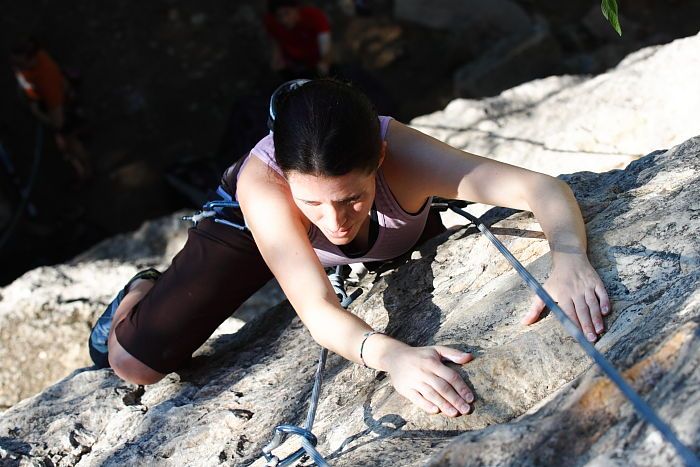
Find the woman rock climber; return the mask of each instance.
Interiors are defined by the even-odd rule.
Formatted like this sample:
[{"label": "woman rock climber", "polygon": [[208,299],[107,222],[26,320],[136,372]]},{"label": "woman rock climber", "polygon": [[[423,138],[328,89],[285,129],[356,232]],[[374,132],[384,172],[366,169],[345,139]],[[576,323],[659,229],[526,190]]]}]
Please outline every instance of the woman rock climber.
[{"label": "woman rock climber", "polygon": [[[95,326],[90,339],[91,354],[98,367],[111,366],[122,379],[138,384],[152,384],[183,365],[229,315],[274,275],[295,310],[318,344],[356,363],[387,372],[396,391],[427,412],[454,416],[469,413],[475,397],[458,373],[442,362],[467,363],[472,355],[444,346],[413,347],[373,330],[366,322],[341,308],[323,269],[332,265],[393,259],[437,231],[430,212],[431,197],[436,196],[532,211],[541,225],[552,250],[553,268],[545,287],[592,342],[604,331],[603,316],[609,313],[609,302],[603,283],[587,259],[584,223],[573,194],[565,183],[552,177],[460,151],[388,117],[378,116],[368,98],[351,86],[325,78],[293,86],[277,105],[273,131],[256,145],[248,155],[225,171],[218,191],[222,198],[237,199],[241,209],[226,208],[219,216],[229,223],[248,226],[244,231],[208,217],[189,230],[187,243],[162,275],[153,270],[140,273],[125,287]],[[537,298],[522,322],[529,324],[536,322],[545,305]]]}]

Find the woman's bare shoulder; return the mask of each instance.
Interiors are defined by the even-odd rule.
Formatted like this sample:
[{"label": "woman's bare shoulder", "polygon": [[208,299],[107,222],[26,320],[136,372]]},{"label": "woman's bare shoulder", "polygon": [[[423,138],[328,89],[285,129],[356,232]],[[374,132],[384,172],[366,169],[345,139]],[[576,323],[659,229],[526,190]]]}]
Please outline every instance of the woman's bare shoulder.
[{"label": "woman's bare shoulder", "polygon": [[417,160],[414,152],[405,149],[418,142],[414,130],[404,124],[392,119],[389,124],[385,140],[386,144],[385,157],[381,167],[387,184],[392,193],[401,207],[408,212],[415,212],[421,208],[430,194],[420,189],[422,180],[426,175],[424,165]]},{"label": "woman's bare shoulder", "polygon": [[255,193],[268,191],[268,190],[285,192],[289,190],[288,184],[282,175],[277,172],[255,155],[251,154],[247,162],[244,164],[238,177],[237,194],[246,197],[248,190]]},{"label": "woman's bare shoulder", "polygon": [[299,218],[305,225],[308,221],[299,214],[299,210],[294,203],[287,183],[283,176],[271,168],[257,157],[252,156],[242,169],[238,179],[237,196],[246,220],[250,220],[255,224],[255,219],[264,219],[267,223],[272,218]]}]

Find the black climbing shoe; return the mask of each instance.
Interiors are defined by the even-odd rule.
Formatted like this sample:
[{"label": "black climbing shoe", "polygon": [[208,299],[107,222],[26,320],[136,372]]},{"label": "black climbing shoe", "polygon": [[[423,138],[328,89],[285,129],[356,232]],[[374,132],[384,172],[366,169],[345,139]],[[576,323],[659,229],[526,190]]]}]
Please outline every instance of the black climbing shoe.
[{"label": "black climbing shoe", "polygon": [[129,290],[132,283],[139,279],[157,280],[162,274],[155,269],[151,268],[140,272],[130,279],[126,285],[117,295],[102,314],[93,327],[90,334],[88,345],[91,358],[95,365],[99,369],[109,367],[108,356],[108,339],[113,317],[119,305]]}]

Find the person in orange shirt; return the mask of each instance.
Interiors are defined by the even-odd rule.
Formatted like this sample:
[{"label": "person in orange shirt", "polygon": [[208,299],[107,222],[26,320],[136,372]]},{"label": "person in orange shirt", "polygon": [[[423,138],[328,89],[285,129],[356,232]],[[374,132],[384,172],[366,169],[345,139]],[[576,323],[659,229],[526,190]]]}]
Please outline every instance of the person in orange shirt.
[{"label": "person in orange shirt", "polygon": [[17,80],[27,99],[31,112],[39,121],[53,130],[58,148],[75,172],[79,184],[86,182],[90,177],[90,170],[87,152],[82,142],[77,136],[78,124],[78,118],[74,112],[71,87],[57,64],[46,51],[42,49],[34,37],[23,40],[13,47],[11,53],[11,61]]}]

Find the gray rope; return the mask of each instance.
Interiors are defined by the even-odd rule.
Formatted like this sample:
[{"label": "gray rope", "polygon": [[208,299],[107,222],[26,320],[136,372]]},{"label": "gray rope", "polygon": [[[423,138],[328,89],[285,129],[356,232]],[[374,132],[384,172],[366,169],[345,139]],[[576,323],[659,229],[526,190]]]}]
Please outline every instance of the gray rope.
[{"label": "gray rope", "polygon": [[339,265],[337,266],[334,272],[328,275],[328,278],[340,303],[343,308],[347,308],[361,293],[361,289],[357,289],[353,294],[348,295],[345,289],[345,283],[349,273],[349,266],[344,267]]},{"label": "gray rope", "polygon": [[[268,445],[263,448],[263,454],[267,461],[266,466],[277,467],[285,467],[290,466],[303,457],[304,453],[308,454],[319,467],[329,467],[329,465],[315,447],[317,440],[316,436],[310,431],[303,428],[291,425],[280,425],[275,428],[274,436],[272,440]],[[282,460],[270,452],[281,444],[285,435],[298,435],[301,439],[302,447]]]},{"label": "gray rope", "polygon": [[310,405],[306,420],[304,427],[307,430],[311,431],[315,417],[323,380],[323,372],[327,358],[328,351],[326,348],[322,348],[320,353],[319,360],[315,376],[315,380],[312,392]]},{"label": "gray rope", "polygon": [[496,247],[499,251],[511,264],[530,288],[541,298],[567,331],[585,351],[589,356],[605,373],[632,404],[637,411],[648,423],[652,424],[675,449],[686,465],[690,467],[700,467],[700,462],[693,452],[679,440],[669,426],[665,424],[649,405],[638,395],[613,366],[592,344],[588,342],[583,333],[563,311],[548,293],[512,254],[479,219],[458,207],[452,203],[448,202],[447,207],[466,218],[478,228]]},{"label": "gray rope", "polygon": [[[288,425],[281,425],[275,428],[273,439],[263,449],[263,454],[267,461],[266,466],[275,467],[285,467],[291,465],[303,456],[305,451],[318,467],[329,467],[329,465],[315,447],[318,439],[311,433],[317,409],[323,380],[323,372],[326,363],[328,352],[327,348],[321,348],[318,365],[316,370],[314,384],[304,428]],[[337,266],[334,273],[327,276],[343,308],[347,308],[361,292],[361,288],[349,296],[345,289],[345,281],[347,277],[341,266]],[[281,460],[271,452],[280,445],[281,445],[285,434],[300,435],[302,448]]]},{"label": "gray rope", "polygon": [[304,449],[309,455],[313,460],[318,467],[329,467],[329,465],[320,453],[316,449],[314,445],[306,438],[302,436],[301,443]]}]

